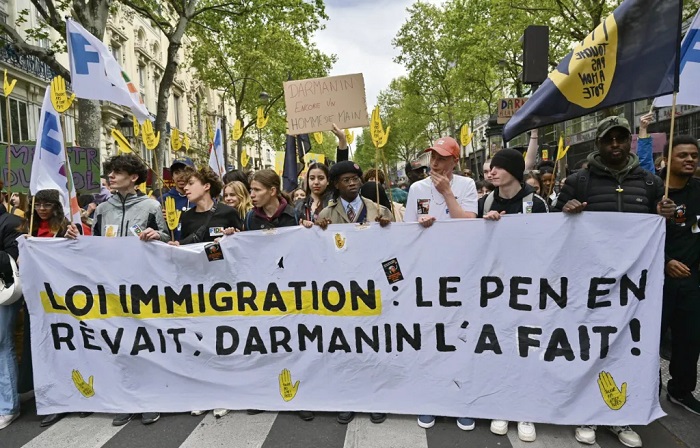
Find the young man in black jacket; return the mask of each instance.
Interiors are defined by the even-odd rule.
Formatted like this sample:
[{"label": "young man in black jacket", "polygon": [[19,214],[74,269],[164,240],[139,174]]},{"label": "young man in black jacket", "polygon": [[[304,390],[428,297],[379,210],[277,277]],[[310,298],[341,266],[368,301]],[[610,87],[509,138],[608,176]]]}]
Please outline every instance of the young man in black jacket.
[{"label": "young man in black jacket", "polygon": [[700,416],[700,403],[693,395],[697,380],[697,365],[700,353],[700,295],[698,266],[700,262],[700,180],[693,178],[698,162],[698,142],[694,137],[681,135],[674,137],[672,150],[669,157],[668,146],[665,150],[667,166],[670,170],[669,187],[669,197],[676,205],[674,217],[666,222],[665,265],[665,275],[661,335],[670,327],[672,332],[672,341],[670,367],[671,378],[667,385],[667,399]]}]

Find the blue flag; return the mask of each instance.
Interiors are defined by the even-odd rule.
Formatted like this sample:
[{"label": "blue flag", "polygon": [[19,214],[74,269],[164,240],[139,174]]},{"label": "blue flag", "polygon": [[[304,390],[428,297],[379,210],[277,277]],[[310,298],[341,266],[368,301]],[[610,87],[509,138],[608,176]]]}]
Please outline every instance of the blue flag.
[{"label": "blue flag", "polygon": [[300,172],[299,165],[303,166],[304,155],[310,150],[311,144],[308,134],[302,134],[297,136],[287,135],[285,145],[285,156],[283,170],[283,191],[290,192],[298,188],[298,177]]},{"label": "blue flag", "polygon": [[671,93],[678,89],[678,72],[682,5],[680,0],[626,0],[567,55],[551,73],[542,85],[504,127],[503,137],[507,141],[528,130],[568,120],[624,103]]}]

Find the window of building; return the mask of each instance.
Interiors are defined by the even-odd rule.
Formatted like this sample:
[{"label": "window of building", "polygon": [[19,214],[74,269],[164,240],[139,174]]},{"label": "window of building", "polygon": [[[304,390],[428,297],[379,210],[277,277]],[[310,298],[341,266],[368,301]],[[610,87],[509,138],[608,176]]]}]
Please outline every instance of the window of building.
[{"label": "window of building", "polygon": [[[27,103],[10,97],[11,132],[12,134],[12,142],[15,143],[30,141],[29,130],[28,108]],[[7,132],[7,117],[5,97],[0,95],[0,121],[2,124],[0,127],[0,141],[7,143],[8,139]]]},{"label": "window of building", "polygon": [[145,74],[146,67],[144,65],[140,64],[137,67],[137,76],[139,81],[139,85],[142,91],[145,87],[146,72]]},{"label": "window of building", "polygon": [[176,94],[174,96],[173,94],[174,119],[175,127],[180,130],[180,96]]},{"label": "window of building", "polygon": [[123,63],[122,58],[122,50],[121,45],[118,45],[113,43],[110,47],[111,52],[116,61],[121,65]]}]

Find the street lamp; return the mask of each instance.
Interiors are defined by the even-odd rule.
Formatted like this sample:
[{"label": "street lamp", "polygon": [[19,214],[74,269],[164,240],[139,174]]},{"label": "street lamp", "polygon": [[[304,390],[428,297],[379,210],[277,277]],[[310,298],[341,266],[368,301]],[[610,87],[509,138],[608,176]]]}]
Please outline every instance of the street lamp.
[{"label": "street lamp", "polygon": [[119,127],[122,134],[133,147],[134,132],[133,121],[129,118],[127,114],[124,114],[122,118],[117,123]]}]

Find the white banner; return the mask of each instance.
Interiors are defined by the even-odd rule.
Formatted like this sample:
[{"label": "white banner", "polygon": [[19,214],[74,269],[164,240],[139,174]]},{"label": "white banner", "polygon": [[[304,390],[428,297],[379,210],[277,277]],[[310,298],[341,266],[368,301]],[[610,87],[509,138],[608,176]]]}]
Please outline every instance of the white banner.
[{"label": "white banner", "polygon": [[36,398],[39,414],[75,411],[116,412],[172,412],[214,408],[280,410],[354,411],[463,416],[567,424],[645,424],[664,415],[658,403],[658,354],[663,276],[664,221],[658,216],[609,213],[585,213],[577,217],[562,214],[507,216],[499,222],[468,220],[438,222],[426,230],[414,223],[392,223],[388,228],[335,225],[325,231],[298,227],[236,234],[222,240],[220,253],[202,245],[176,247],[129,238],[20,239],[21,274],[31,315]]}]

